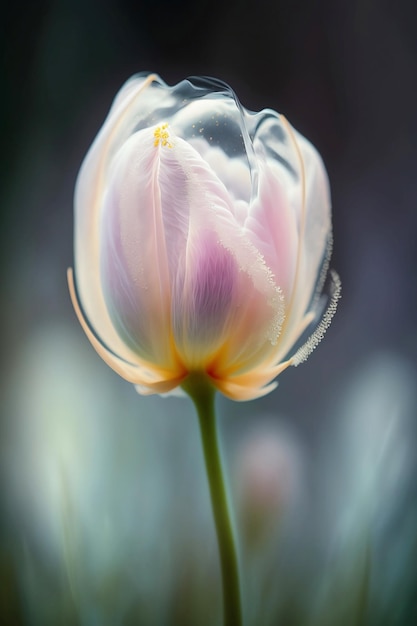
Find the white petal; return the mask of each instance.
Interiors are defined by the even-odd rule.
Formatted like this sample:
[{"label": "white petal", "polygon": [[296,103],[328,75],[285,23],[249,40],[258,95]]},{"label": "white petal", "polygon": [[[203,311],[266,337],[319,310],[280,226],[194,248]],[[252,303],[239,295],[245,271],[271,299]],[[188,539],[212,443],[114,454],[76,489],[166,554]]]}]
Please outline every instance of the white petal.
[{"label": "white petal", "polygon": [[331,229],[330,194],[327,174],[320,156],[316,149],[303,137],[288,126],[294,141],[294,146],[299,158],[302,177],[300,226],[299,231],[299,246],[297,258],[297,263],[292,294],[289,303],[281,340],[279,346],[281,359],[285,356],[299,336],[304,317],[308,312],[315,294],[317,285],[321,277],[321,269],[329,253],[329,247],[331,240]]},{"label": "white petal", "polygon": [[135,357],[118,335],[111,322],[103,296],[100,280],[100,260],[99,245],[101,213],[109,163],[115,152],[129,135],[135,122],[133,114],[138,105],[138,101],[145,98],[156,75],[150,75],[146,78],[135,78],[129,81],[119,93],[105,123],[90,149],[82,165],[77,181],[75,196],[75,270],[77,287],[83,309],[98,335],[103,338],[112,350],[127,360],[131,360]]}]

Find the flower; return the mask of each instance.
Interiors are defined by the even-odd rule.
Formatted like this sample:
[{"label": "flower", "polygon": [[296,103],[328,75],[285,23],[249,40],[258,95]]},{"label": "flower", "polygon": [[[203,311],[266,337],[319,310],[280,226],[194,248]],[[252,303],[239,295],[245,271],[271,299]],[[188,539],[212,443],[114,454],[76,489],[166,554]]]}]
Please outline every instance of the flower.
[{"label": "flower", "polygon": [[265,395],[277,385],[273,381],[287,366],[300,364],[319,343],[335,311],[340,292],[340,280],[333,274],[333,293],[325,315],[306,344],[297,350],[293,348],[322,311],[320,296],[328,266],[331,243],[331,222],[328,180],[320,155],[283,117],[270,109],[254,113],[243,108],[232,90],[220,80],[192,77],[170,88],[156,74],[140,74],[130,79],[119,92],[104,124],[83,162],[77,181],[75,197],[75,282],[69,269],[70,292],[79,321],[98,354],[121,376],[136,385],[141,393],[167,393],[184,383],[189,374],[203,373],[217,390],[238,401]]},{"label": "flower", "polygon": [[253,547],[260,541],[276,535],[280,521],[294,507],[301,485],[302,464],[301,451],[295,440],[290,434],[276,427],[276,423],[263,420],[258,417],[257,426],[241,443],[236,454],[236,476],[238,483],[240,517],[243,524],[243,533],[247,543]]}]

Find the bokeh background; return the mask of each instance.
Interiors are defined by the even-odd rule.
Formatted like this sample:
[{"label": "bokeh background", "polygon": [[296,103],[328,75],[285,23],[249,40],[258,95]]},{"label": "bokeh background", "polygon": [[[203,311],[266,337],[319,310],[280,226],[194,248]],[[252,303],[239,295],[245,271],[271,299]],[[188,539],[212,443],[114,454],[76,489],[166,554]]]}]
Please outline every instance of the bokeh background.
[{"label": "bokeh background", "polygon": [[332,188],[335,245],[332,263],[343,279],[343,298],[327,337],[304,365],[283,373],[278,390],[260,401],[238,404],[218,399],[223,449],[239,542],[246,626],[350,625],[409,626],[417,622],[416,304],[417,220],[417,15],[414,1],[364,0],[224,1],[41,0],[9,3],[1,19],[1,152],[0,227],[2,356],[0,444],[0,623],[7,625],[220,625],[221,601],[217,557],[196,421],[189,402],[183,399],[141,398],[100,361],[81,331],[70,304],[65,274],[72,261],[72,195],[78,168],[123,81],[138,71],[154,70],[170,85],[189,75],[212,75],[230,83],[247,109],[275,108],[318,147],[326,163]]}]

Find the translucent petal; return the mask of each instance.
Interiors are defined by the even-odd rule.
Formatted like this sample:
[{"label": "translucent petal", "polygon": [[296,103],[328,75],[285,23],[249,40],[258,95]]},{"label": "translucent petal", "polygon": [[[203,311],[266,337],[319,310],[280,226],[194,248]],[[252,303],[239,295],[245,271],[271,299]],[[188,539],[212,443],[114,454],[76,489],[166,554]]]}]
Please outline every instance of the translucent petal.
[{"label": "translucent petal", "polygon": [[160,179],[160,171],[171,174],[176,193],[180,190],[175,169],[161,165],[161,156],[167,150],[154,145],[154,133],[152,129],[146,129],[135,133],[123,146],[114,158],[108,176],[109,181],[103,207],[101,238],[101,271],[103,290],[111,317],[119,333],[133,350],[146,359],[168,369],[172,367],[176,359],[173,349],[170,317],[171,293],[169,269],[166,243],[170,234],[165,232],[163,208],[164,191]]},{"label": "translucent petal", "polygon": [[281,173],[281,169],[273,163],[266,163],[260,157],[259,162],[259,180],[258,195],[251,204],[249,214],[245,221],[245,226],[252,241],[263,255],[266,263],[273,273],[275,281],[279,286],[288,301],[292,292],[296,267],[297,249],[299,240],[296,215],[286,195],[285,182]]},{"label": "translucent petal", "polygon": [[111,322],[103,296],[100,281],[100,222],[109,164],[113,155],[130,134],[134,125],[134,112],[140,100],[144,99],[155,76],[150,74],[148,77],[134,78],[127,83],[119,93],[105,123],[91,147],[82,165],[77,181],[75,196],[75,270],[80,298],[87,317],[91,320],[98,335],[106,338],[106,341],[115,352],[128,360],[133,358],[132,352],[118,335]]},{"label": "translucent petal", "polygon": [[223,376],[218,379],[213,378],[213,384],[220,390],[234,399],[250,399],[264,395],[277,386],[270,382],[279,375],[283,371],[292,364],[291,359],[276,366],[266,368],[263,364],[244,374],[229,376]]},{"label": "translucent petal", "polygon": [[277,387],[277,383],[273,382],[263,387],[256,386],[254,387],[250,387],[236,383],[228,379],[220,381],[216,388],[227,397],[236,401],[244,401],[253,400],[267,395]]},{"label": "translucent petal", "polygon": [[303,183],[302,188],[302,206],[299,237],[299,247],[297,253],[297,263],[292,294],[289,303],[281,340],[279,345],[280,351],[280,359],[284,357],[298,338],[298,328],[312,304],[321,275],[321,269],[328,257],[328,250],[331,239],[331,228],[330,195],[327,174],[320,156],[312,144],[294,130],[289,130],[293,135],[295,149],[299,157]]},{"label": "translucent petal", "polygon": [[[110,367],[123,378],[129,382],[151,389],[158,389],[163,385],[165,392],[179,385],[186,376],[186,372],[179,366],[176,372],[163,370],[150,364],[145,364],[141,362],[131,363],[124,361],[119,357],[111,352],[105,345],[100,342],[90,327],[82,312],[77,296],[74,284],[72,270],[68,269],[68,281],[71,298],[78,319],[83,329],[92,345],[98,354],[106,363]],[[159,391],[153,391],[153,393],[159,393]]]}]

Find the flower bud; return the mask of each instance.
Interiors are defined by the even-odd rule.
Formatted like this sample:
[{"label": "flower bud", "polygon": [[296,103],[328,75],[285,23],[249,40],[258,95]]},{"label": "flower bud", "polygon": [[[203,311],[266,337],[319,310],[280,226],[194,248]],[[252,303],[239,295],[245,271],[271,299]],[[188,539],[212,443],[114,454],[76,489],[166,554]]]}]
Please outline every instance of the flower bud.
[{"label": "flower bud", "polygon": [[318,301],[327,270],[331,243],[330,199],[327,176],[319,154],[283,117],[268,109],[255,114],[243,108],[230,88],[216,79],[190,78],[170,88],[155,74],[141,74],[128,81],[117,96],[106,121],[85,158],[78,177],[75,198],[75,287],[71,270],[69,280],[73,304],[83,328],[98,353],[118,374],[136,385],[141,393],[168,393],[182,384],[190,373],[204,373],[214,387],[230,398],[244,400],[264,395],[277,385],[272,381],[284,368],[301,363],[320,341],[334,313],[341,283],[335,275],[333,295],[327,311],[308,343],[294,353],[294,346],[322,311]]}]

